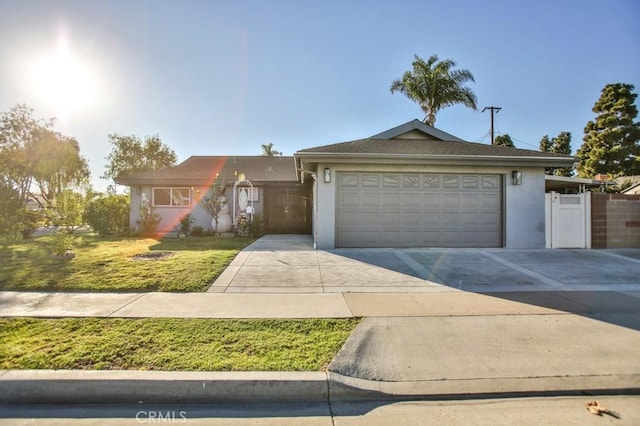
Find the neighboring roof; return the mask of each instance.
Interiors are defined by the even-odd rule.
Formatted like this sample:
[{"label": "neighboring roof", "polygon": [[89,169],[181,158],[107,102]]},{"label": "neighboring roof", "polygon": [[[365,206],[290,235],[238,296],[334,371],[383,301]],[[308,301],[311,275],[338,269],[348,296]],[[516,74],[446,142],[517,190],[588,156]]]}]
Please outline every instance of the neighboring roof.
[{"label": "neighboring roof", "polygon": [[153,171],[140,173],[128,176],[123,176],[117,179],[118,184],[129,185],[151,184],[166,185],[182,184],[187,185],[210,185],[218,177],[221,182],[235,182],[237,174],[243,173],[247,180],[255,183],[272,181],[285,182],[296,182],[298,178],[293,157],[289,156],[193,156],[174,167]]},{"label": "neighboring roof", "polygon": [[640,183],[637,183],[633,185],[622,191],[622,194],[639,194],[640,192]]},{"label": "neighboring roof", "polygon": [[397,127],[369,138],[321,146],[301,150],[294,154],[308,164],[322,160],[338,162],[347,162],[367,160],[371,162],[430,162],[436,164],[476,164],[482,162],[494,164],[519,164],[528,163],[547,166],[571,166],[575,161],[574,157],[567,155],[461,141],[455,137],[418,121],[414,120]]},{"label": "neighboring roof", "polygon": [[548,191],[563,192],[569,189],[578,191],[582,188],[598,187],[602,185],[602,182],[586,178],[570,177],[550,175],[545,175],[545,190]]}]

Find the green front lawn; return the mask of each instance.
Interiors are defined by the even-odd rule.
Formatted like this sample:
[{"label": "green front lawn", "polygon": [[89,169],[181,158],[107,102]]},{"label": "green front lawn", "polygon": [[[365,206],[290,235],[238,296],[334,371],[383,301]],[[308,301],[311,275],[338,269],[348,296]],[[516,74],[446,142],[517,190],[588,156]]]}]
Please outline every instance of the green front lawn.
[{"label": "green front lawn", "polygon": [[[52,259],[48,243],[50,237],[43,237],[0,245],[0,290],[95,291],[205,291],[233,259],[239,251],[253,240],[249,238],[200,237],[155,239],[145,238],[101,238],[91,235],[78,235],[73,246],[76,257],[72,259]],[[159,259],[153,259],[154,255],[167,255]]]},{"label": "green front lawn", "polygon": [[0,318],[0,369],[87,369],[110,370],[114,369],[208,371],[321,371],[325,369],[358,323],[358,319],[247,320],[177,319],[106,319],[90,318],[58,319]]}]

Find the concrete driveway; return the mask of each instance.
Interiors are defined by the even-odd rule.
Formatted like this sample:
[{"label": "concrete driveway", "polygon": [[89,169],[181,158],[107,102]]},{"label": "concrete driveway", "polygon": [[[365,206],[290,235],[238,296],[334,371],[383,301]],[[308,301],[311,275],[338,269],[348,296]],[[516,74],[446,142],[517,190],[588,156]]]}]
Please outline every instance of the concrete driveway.
[{"label": "concrete driveway", "polygon": [[378,292],[424,292],[469,291],[476,292],[613,290],[640,296],[640,249],[596,250],[553,250],[549,249],[527,250],[503,249],[351,249],[313,250],[311,235],[266,235],[243,250],[209,289],[210,292],[243,293],[311,293]]}]

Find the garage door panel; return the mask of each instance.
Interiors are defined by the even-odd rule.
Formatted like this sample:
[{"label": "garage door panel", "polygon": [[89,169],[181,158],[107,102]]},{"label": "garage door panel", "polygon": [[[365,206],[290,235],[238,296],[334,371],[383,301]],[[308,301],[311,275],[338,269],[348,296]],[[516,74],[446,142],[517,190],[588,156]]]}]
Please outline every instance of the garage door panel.
[{"label": "garage door panel", "polygon": [[337,184],[337,246],[342,247],[417,247],[422,246],[445,247],[502,247],[502,177],[498,175],[407,173],[338,173]]},{"label": "garage door panel", "polygon": [[380,201],[381,197],[380,193],[367,192],[362,194],[361,193],[359,207],[364,208],[379,208],[381,203]]},{"label": "garage door panel", "polygon": [[381,195],[381,200],[380,207],[383,208],[395,209],[399,210],[401,207],[401,197],[399,193],[387,192],[383,192]]}]

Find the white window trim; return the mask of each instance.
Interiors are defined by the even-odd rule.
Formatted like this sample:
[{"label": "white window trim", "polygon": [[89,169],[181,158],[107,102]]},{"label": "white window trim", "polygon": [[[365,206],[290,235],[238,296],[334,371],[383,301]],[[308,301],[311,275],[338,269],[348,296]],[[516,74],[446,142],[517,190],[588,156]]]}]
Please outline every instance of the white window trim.
[{"label": "white window trim", "polygon": [[[152,204],[154,207],[173,208],[180,208],[191,207],[191,203],[192,195],[190,187],[152,187],[151,191],[152,199]],[[188,204],[184,205],[175,205],[171,204],[167,205],[163,204],[156,204],[155,199],[155,190],[157,189],[169,190],[169,197],[171,203],[173,200],[173,190],[187,190],[189,194],[188,199]]]}]

